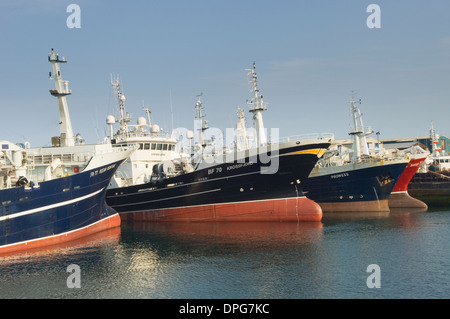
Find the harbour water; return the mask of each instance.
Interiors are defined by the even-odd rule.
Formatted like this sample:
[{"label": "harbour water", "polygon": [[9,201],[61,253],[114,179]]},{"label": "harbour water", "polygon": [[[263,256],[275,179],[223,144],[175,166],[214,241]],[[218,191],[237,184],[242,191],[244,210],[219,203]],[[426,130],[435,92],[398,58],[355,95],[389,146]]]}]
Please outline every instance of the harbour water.
[{"label": "harbour water", "polygon": [[[450,211],[437,211],[417,212],[406,210],[388,213],[365,214],[359,213],[325,214],[321,223],[166,223],[124,224],[120,227],[61,247],[54,247],[17,255],[0,256],[0,299],[21,298],[31,299],[40,298],[89,299],[93,298],[160,299],[326,299],[431,298],[445,299],[450,297]],[[368,265],[376,265],[379,271],[374,271]],[[380,288],[369,285],[377,281]]]}]

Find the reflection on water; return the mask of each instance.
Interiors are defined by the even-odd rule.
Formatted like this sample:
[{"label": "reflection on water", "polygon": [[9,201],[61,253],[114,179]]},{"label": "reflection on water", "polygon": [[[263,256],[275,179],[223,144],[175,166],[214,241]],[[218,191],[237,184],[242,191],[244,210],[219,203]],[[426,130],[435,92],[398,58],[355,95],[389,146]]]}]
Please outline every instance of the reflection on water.
[{"label": "reflection on water", "polygon": [[96,267],[104,267],[112,261],[109,258],[120,241],[121,227],[111,229],[100,232],[72,241],[61,244],[38,248],[24,252],[12,253],[5,255],[0,255],[0,299],[14,298],[54,298],[75,297],[81,294],[67,288],[67,278],[69,274],[67,271],[67,267],[72,264],[78,264],[81,268],[83,281],[87,276],[83,275],[88,273],[90,269],[96,269]]},{"label": "reflection on water", "polygon": [[321,238],[323,231],[323,224],[319,222],[291,223],[267,222],[217,222],[209,223],[128,223],[123,225],[124,233],[122,241],[125,245],[130,240],[134,245],[139,234],[140,240],[147,241],[156,251],[160,248],[163,252],[166,246],[176,247],[176,245],[181,245],[185,251],[190,248],[201,249],[205,242],[209,246],[216,245],[216,252],[220,252],[220,248],[226,248],[226,253],[231,253],[232,250],[241,251],[248,249],[254,250],[275,249],[282,247],[296,246],[316,241]]},{"label": "reflection on water", "polygon": [[[313,223],[279,223],[265,222],[261,223],[243,222],[229,223],[215,222],[213,223],[128,223],[122,225],[121,248],[116,260],[126,266],[126,279],[120,289],[120,294],[127,292],[127,297],[140,298],[244,298],[253,296],[268,297],[281,293],[272,285],[282,286],[287,276],[296,276],[296,264],[289,266],[294,273],[286,274],[285,265],[287,261],[283,255],[290,255],[298,264],[306,261],[300,254],[310,255],[311,244],[321,239],[323,234],[323,224],[319,222]],[[304,269],[308,269],[313,265],[309,265]],[[304,252],[299,252],[303,246]],[[280,287],[281,291],[288,289]]]},{"label": "reflection on water", "polygon": [[4,265],[6,263],[11,263],[23,261],[31,261],[34,259],[38,260],[41,258],[51,258],[52,256],[56,256],[60,254],[73,254],[81,251],[85,251],[91,249],[96,249],[99,247],[105,246],[109,247],[119,243],[121,231],[121,227],[117,227],[99,232],[71,241],[43,247],[40,247],[24,251],[14,252],[6,254],[0,254],[0,265]]},{"label": "reflection on water", "polygon": [[341,212],[327,212],[323,213],[323,217],[322,221],[339,220],[347,221],[348,220],[361,220],[368,219],[385,218],[389,217],[390,213],[388,212],[356,212],[352,211],[346,212],[339,211]]},{"label": "reflection on water", "polygon": [[389,212],[356,212],[352,211],[348,212],[328,212],[323,214],[322,222],[328,226],[340,223],[359,222],[365,222],[384,221],[383,224],[386,227],[390,227],[391,222],[397,222],[401,220],[405,222],[410,221],[410,222],[423,214],[427,214],[427,208],[391,208]]},{"label": "reflection on water", "polygon": [[428,211],[428,208],[391,208],[391,214],[409,214],[424,213]]},{"label": "reflection on water", "polygon": [[[281,223],[275,222],[253,223],[231,222],[197,223],[123,223],[120,228],[96,234],[89,238],[59,246],[21,254],[0,257],[0,298],[194,298],[388,298],[450,298],[450,255],[447,244],[450,239],[450,212],[428,212],[396,209],[388,213],[353,213],[325,214],[321,223]],[[371,264],[379,264],[382,274],[381,289],[369,289],[366,284],[367,274],[366,267]],[[81,270],[81,289],[68,289],[66,282],[69,275],[66,270],[70,264],[77,264]]]},{"label": "reflection on water", "polygon": [[399,215],[407,215],[412,214],[423,213],[427,212],[427,208],[391,208],[390,211],[358,212],[351,211],[347,212],[327,212],[323,213],[323,217],[322,221],[327,220],[361,220],[381,218],[388,218],[392,216]]}]

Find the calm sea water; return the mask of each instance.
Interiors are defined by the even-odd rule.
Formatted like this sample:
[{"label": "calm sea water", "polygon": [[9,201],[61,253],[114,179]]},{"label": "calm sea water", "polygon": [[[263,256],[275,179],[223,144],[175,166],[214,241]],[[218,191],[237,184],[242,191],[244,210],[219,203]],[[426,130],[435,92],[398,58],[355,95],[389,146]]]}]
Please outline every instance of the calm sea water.
[{"label": "calm sea water", "polygon": [[[54,247],[19,255],[0,256],[0,298],[87,298],[224,299],[233,299],[368,298],[450,298],[450,211],[416,212],[407,211],[394,211],[389,214],[355,214],[325,215],[320,223],[256,223],[124,224],[120,227],[61,247]],[[379,288],[368,288],[368,278],[380,284]],[[378,271],[368,272],[368,265],[378,265]],[[79,283],[80,288],[68,288],[68,283]],[[79,267],[77,271],[68,272],[74,265]]]}]

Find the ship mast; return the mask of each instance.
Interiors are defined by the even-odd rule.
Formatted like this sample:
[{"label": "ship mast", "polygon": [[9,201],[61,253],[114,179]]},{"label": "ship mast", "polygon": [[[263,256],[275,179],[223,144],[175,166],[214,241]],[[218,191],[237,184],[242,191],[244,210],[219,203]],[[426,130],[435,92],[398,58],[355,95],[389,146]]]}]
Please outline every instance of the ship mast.
[{"label": "ship mast", "polygon": [[431,124],[430,130],[430,134],[432,145],[432,156],[436,157],[440,155],[440,151],[441,149],[437,146],[439,138],[439,135],[435,133],[433,121]]},{"label": "ship mast", "polygon": [[147,106],[143,106],[143,109],[147,115],[148,125],[147,123],[148,127],[151,127],[151,121],[150,116],[151,112],[149,108]]},{"label": "ship mast", "polygon": [[208,130],[208,122],[205,120],[203,124],[203,118],[204,116],[202,115],[203,105],[200,98],[203,94],[204,93],[199,93],[201,94],[197,95],[198,100],[197,101],[195,107],[197,111],[197,116],[196,118],[198,119],[200,126],[199,131],[199,135],[200,145],[201,145],[203,149],[206,145],[204,141],[204,132],[207,128]]},{"label": "ship mast", "polygon": [[[66,96],[71,94],[71,90],[69,90],[68,85],[69,81],[63,81],[61,77],[61,71],[60,73],[59,63],[65,63],[67,62],[65,58],[59,59],[59,55],[54,52],[53,47],[49,54],[48,59],[52,66],[56,90],[50,90],[51,95],[57,97],[58,101],[60,117],[60,146],[75,146],[75,141],[67,103]],[[50,79],[52,74],[50,73]]]},{"label": "ship mast", "polygon": [[125,111],[125,102],[126,98],[125,97],[122,93],[120,87],[119,77],[117,76],[113,82],[113,80],[112,74],[111,76],[111,85],[115,88],[116,92],[116,96],[119,104],[120,117],[119,121],[120,127],[120,129],[119,129],[122,134],[126,134],[128,130],[127,123],[131,121],[131,119],[130,114]]},{"label": "ship mast", "polygon": [[249,73],[250,78],[249,82],[251,86],[250,92],[254,94],[250,102],[246,101],[250,109],[248,112],[253,113],[254,127],[256,131],[257,146],[262,146],[267,144],[267,140],[264,126],[263,122],[262,111],[267,110],[263,101],[263,95],[259,93],[259,91],[257,88],[257,76],[255,70],[255,63],[253,63],[253,69],[246,69]]},{"label": "ship mast", "polygon": [[[370,128],[372,127],[367,127],[367,131],[365,131],[365,128],[363,124],[362,115],[359,109],[358,108],[358,113],[360,125],[361,132],[360,145],[362,155],[370,155],[367,141],[366,136],[371,135],[373,132],[374,131]],[[359,104],[361,104],[361,98],[359,101]]]},{"label": "ship mast", "polygon": [[239,120],[236,126],[237,136],[236,143],[237,141],[237,149],[239,150],[244,149],[248,149],[248,139],[246,133],[245,115],[243,110],[239,107],[237,109],[237,116]]},{"label": "ship mast", "polygon": [[358,128],[358,122],[357,117],[361,115],[359,110],[355,105],[354,97],[352,93],[352,98],[350,102],[352,115],[354,124],[354,129],[353,131],[349,133],[349,135],[353,135],[354,142],[353,143],[353,160],[359,161],[361,157],[362,153],[361,151],[360,136],[363,132]]}]

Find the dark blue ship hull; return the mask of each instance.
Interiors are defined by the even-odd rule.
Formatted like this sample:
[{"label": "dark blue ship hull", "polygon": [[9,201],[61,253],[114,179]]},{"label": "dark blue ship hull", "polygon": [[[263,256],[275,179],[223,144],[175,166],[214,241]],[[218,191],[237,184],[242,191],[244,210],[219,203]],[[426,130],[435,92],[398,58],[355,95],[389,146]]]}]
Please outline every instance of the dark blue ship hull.
[{"label": "dark blue ship hull", "polygon": [[331,211],[384,211],[389,210],[388,199],[392,190],[400,176],[406,167],[407,162],[389,164],[368,166],[361,165],[361,168],[350,169],[337,171],[327,174],[314,175],[314,170],[304,186],[305,195],[312,200],[318,203],[322,208],[324,212]]},{"label": "dark blue ship hull", "polygon": [[261,170],[268,165],[262,162],[259,156],[252,159],[247,156],[242,162],[232,161],[201,169],[188,173],[143,184],[126,187],[109,189],[106,196],[107,203],[121,214],[122,220],[147,221],[259,221],[317,221],[321,219],[322,212],[319,206],[305,197],[302,192],[302,181],[306,180],[311,170],[317,162],[319,153],[329,147],[330,143],[326,142],[303,145],[299,143],[279,150],[279,168],[272,174],[261,174]]},{"label": "dark blue ship hull", "polygon": [[120,224],[120,219],[115,211],[106,205],[105,200],[106,189],[112,176],[123,160],[76,174],[39,183],[39,187],[28,188],[22,187],[0,190],[0,253],[22,250],[59,243],[78,238]]}]

